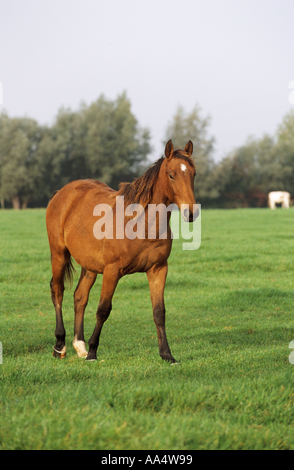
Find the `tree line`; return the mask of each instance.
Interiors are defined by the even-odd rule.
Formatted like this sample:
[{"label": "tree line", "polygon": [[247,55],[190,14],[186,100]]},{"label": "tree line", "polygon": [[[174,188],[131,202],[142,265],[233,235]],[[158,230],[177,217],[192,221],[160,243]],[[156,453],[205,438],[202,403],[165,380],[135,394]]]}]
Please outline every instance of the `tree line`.
[{"label": "tree line", "polygon": [[131,103],[124,92],[114,101],[106,99],[104,95],[100,96],[97,101],[88,106],[83,103],[77,111],[61,108],[58,113],[52,126],[40,126],[36,120],[28,118],[11,118],[5,113],[0,114],[0,197],[2,206],[11,204],[17,209],[32,206],[46,206],[52,193],[71,181],[77,179],[90,178],[102,181],[115,188],[120,181],[129,181],[136,177],[145,170],[148,156],[151,152],[149,129],[141,129],[136,118],[131,110]]},{"label": "tree line", "polygon": [[[103,94],[91,105],[82,104],[77,111],[61,108],[51,126],[42,126],[36,120],[29,118],[10,118],[6,112],[0,114],[0,197],[1,207],[24,208],[28,206],[35,207],[45,207],[52,193],[74,179],[92,178],[99,180],[117,189],[120,182],[132,180],[143,173],[151,163],[148,158],[152,152],[150,132],[148,128],[141,128],[131,109],[131,103],[125,92],[112,101],[106,98]],[[213,158],[215,139],[209,132],[210,117],[202,117],[201,109],[196,105],[189,114],[180,106],[166,128],[163,145],[172,137],[175,147],[183,147],[188,140],[193,140],[197,172],[195,188],[196,200],[205,207],[262,207],[267,205],[267,193],[273,190],[287,190],[294,196],[294,113],[290,112],[284,117],[274,136],[266,135],[259,139],[251,137],[240,147],[233,150],[219,162],[215,162]]]}]

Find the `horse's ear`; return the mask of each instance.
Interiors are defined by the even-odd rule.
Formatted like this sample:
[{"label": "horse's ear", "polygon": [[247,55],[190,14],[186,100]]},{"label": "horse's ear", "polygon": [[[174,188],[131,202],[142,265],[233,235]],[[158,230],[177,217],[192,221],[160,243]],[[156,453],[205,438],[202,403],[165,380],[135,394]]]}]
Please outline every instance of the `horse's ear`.
[{"label": "horse's ear", "polygon": [[185,151],[190,157],[193,153],[193,144],[191,140],[188,140],[190,141],[186,144],[185,149]]},{"label": "horse's ear", "polygon": [[174,148],[172,142],[172,140],[169,140],[166,145],[165,150],[165,155],[167,159],[171,158],[172,154],[173,154]]}]

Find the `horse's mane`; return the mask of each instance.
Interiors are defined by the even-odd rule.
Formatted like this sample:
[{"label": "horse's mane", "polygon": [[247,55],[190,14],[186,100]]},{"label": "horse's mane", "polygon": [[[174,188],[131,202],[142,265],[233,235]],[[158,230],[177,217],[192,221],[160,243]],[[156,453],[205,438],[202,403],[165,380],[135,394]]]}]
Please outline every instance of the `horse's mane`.
[{"label": "horse's mane", "polygon": [[[142,205],[145,209],[152,199],[153,195],[154,188],[158,178],[160,170],[162,164],[166,157],[161,157],[141,176],[136,179],[131,183],[125,183],[127,182],[120,183],[119,187],[118,196],[124,196],[124,202],[126,206],[135,203]],[[195,169],[195,165],[193,160],[187,153],[180,149],[174,151],[172,158],[178,158],[184,160],[188,163]]]}]

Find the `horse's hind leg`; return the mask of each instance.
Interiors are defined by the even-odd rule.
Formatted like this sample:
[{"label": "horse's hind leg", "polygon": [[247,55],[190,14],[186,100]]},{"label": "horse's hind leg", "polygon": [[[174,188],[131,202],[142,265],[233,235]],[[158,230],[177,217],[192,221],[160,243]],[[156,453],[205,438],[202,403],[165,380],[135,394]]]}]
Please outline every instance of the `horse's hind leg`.
[{"label": "horse's hind leg", "polygon": [[75,316],[74,337],[73,345],[75,350],[77,351],[79,357],[87,357],[87,352],[85,347],[84,328],[84,315],[85,309],[88,303],[89,293],[97,278],[97,274],[93,273],[82,268],[80,279],[74,295]]},{"label": "horse's hind leg", "polygon": [[55,332],[56,340],[56,344],[54,348],[53,356],[59,358],[64,358],[66,354],[65,338],[66,334],[63,321],[62,310],[62,305],[64,290],[64,279],[66,268],[68,264],[70,257],[69,253],[64,253],[60,254],[52,254],[52,272],[53,276],[50,283],[52,301],[54,305],[56,314],[56,328]]}]

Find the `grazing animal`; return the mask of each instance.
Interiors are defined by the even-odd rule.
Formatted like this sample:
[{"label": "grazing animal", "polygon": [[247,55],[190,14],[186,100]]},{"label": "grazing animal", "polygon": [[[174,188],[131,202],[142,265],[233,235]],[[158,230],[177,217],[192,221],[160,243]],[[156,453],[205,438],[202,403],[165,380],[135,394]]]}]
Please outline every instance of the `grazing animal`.
[{"label": "grazing animal", "polygon": [[[170,351],[165,330],[165,314],[164,291],[168,267],[167,261],[172,247],[172,235],[169,225],[170,211],[163,212],[167,223],[165,237],[160,233],[158,222],[160,209],[174,203],[180,208],[184,221],[193,221],[199,214],[194,195],[195,166],[192,158],[193,144],[189,141],[184,150],[175,150],[171,140],[165,146],[165,155],[152,165],[144,175],[129,183],[123,183],[117,192],[105,184],[95,180],[80,180],[69,183],[54,195],[47,208],[46,219],[52,265],[51,294],[56,314],[56,342],[53,355],[62,359],[66,354],[65,338],[66,334],[62,314],[62,305],[64,290],[64,280],[66,276],[71,280],[73,273],[72,256],[82,268],[79,282],[74,294],[74,302],[75,316],[73,345],[80,357],[84,357],[88,360],[96,360],[101,330],[112,309],[112,298],[119,280],[125,275],[140,272],[146,272],[149,283],[154,320],[157,330],[160,356],[167,361],[176,362]],[[129,213],[119,212],[117,201],[118,196],[124,197],[124,208],[131,204],[140,204],[143,208],[145,236],[152,227],[154,236],[132,237],[117,235],[116,226],[120,220],[125,228],[131,219]],[[100,300],[96,316],[96,326],[88,343],[90,352],[86,351],[84,333],[84,312],[87,305],[90,291],[96,280],[97,274],[103,274],[103,279]],[[97,215],[103,215],[96,208],[106,208],[108,204],[112,211],[111,226],[113,230],[112,235],[98,239],[94,234],[93,228],[97,222]],[[159,212],[153,210],[155,204]]]},{"label": "grazing animal", "polygon": [[269,193],[268,198],[268,204],[271,209],[275,209],[276,208],[276,204],[282,204],[282,208],[284,208],[289,209],[291,196],[289,192],[283,191],[274,191]]}]

